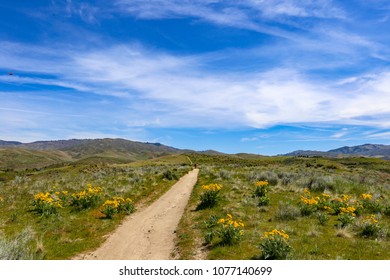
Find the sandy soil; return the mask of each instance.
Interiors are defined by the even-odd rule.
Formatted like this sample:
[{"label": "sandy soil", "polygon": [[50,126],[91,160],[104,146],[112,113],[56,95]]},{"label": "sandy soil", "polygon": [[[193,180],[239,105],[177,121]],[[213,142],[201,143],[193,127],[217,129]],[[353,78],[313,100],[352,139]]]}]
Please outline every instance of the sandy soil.
[{"label": "sandy soil", "polygon": [[148,207],[137,211],[129,216],[106,241],[103,245],[94,252],[77,256],[75,259],[122,260],[166,260],[171,258],[171,253],[174,249],[174,241],[176,229],[186,206],[193,188],[196,183],[199,170],[195,169],[184,176],[161,197]]}]

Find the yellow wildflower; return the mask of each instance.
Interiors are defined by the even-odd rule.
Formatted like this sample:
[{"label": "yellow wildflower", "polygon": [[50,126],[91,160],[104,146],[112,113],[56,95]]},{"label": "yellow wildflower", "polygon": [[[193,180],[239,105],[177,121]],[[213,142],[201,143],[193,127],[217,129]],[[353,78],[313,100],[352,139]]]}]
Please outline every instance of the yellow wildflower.
[{"label": "yellow wildflower", "polygon": [[360,199],[361,198],[365,200],[371,200],[372,199],[372,195],[367,193],[368,194],[364,193],[360,195]]},{"label": "yellow wildflower", "polygon": [[257,181],[256,184],[257,187],[268,186],[268,184],[269,184],[267,180],[262,180],[264,181]]},{"label": "yellow wildflower", "polygon": [[284,239],[289,239],[289,235],[283,230],[280,231],[276,229],[273,230],[269,232],[265,232],[264,235],[263,239],[264,238],[275,238],[275,236],[279,236],[283,238]]},{"label": "yellow wildflower", "polygon": [[202,188],[203,189],[207,191],[220,191],[222,188],[223,187],[219,184],[210,184],[208,185],[203,185]]}]

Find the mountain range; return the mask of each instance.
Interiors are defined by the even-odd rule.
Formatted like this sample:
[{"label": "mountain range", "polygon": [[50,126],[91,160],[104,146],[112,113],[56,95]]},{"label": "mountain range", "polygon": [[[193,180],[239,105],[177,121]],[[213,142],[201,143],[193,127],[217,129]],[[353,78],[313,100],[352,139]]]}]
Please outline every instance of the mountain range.
[{"label": "mountain range", "polygon": [[314,156],[335,157],[347,157],[347,156],[351,157],[353,156],[382,158],[385,159],[390,160],[390,145],[372,144],[363,144],[365,145],[351,146],[346,146],[324,152],[319,151],[307,150],[299,150],[289,153],[285,154],[285,156]]},{"label": "mountain range", "polygon": [[[106,139],[79,139],[48,141],[38,141],[30,143],[23,143],[15,141],[6,141],[0,140],[0,169],[11,168],[15,169],[20,168],[38,168],[65,162],[74,162],[97,163],[101,162],[110,163],[124,163],[150,159],[168,155],[188,153],[193,153],[196,151],[179,149],[158,143],[146,143],[120,139],[104,138]],[[349,147],[347,146],[325,152],[308,150],[299,150],[280,156],[312,156],[335,157],[375,157],[390,160],[390,145],[368,144]],[[212,150],[197,152],[212,155],[224,155],[223,153]],[[254,157],[259,156],[245,154],[245,157]],[[242,154],[237,154],[234,156],[239,156]]]}]

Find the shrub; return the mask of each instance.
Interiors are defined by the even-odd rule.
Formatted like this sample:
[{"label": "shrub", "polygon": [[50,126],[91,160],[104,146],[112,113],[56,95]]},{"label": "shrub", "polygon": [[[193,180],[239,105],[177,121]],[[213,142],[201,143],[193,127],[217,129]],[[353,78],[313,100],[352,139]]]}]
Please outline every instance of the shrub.
[{"label": "shrub", "polygon": [[108,218],[110,219],[115,215],[113,214],[120,213],[131,214],[135,209],[131,199],[129,198],[123,199],[125,198],[119,197],[114,197],[114,198],[110,200],[106,200],[102,206],[101,212]]},{"label": "shrub", "polygon": [[370,216],[362,217],[362,218],[358,226],[359,230],[359,234],[363,237],[371,237],[378,236],[379,233],[381,229],[380,224],[379,226],[378,221],[374,215],[368,215]]},{"label": "shrub", "polygon": [[178,179],[176,174],[170,170],[168,170],[163,173],[163,178],[167,179],[168,180],[176,180]]},{"label": "shrub", "polygon": [[320,199],[319,197],[314,197],[311,195],[309,190],[305,189],[304,191],[304,195],[301,196],[300,201],[300,211],[302,216],[308,216],[310,215],[317,210],[317,207],[319,203]]},{"label": "shrub", "polygon": [[298,219],[296,218],[300,216],[300,209],[295,206],[288,203],[286,203],[280,202],[276,211],[275,215],[275,219],[281,221],[286,221],[293,220]]},{"label": "shrub", "polygon": [[34,195],[34,199],[32,204],[33,206],[33,210],[42,215],[43,216],[48,216],[53,214],[57,214],[59,209],[63,207],[61,199],[59,198],[57,194],[48,192],[44,193],[42,192]]},{"label": "shrub", "polygon": [[218,222],[221,226],[217,233],[220,239],[220,244],[225,245],[230,245],[236,243],[241,240],[241,238],[243,234],[243,229],[244,225],[241,221],[235,220],[234,221],[232,215],[228,214],[227,213],[227,217],[219,219]]},{"label": "shrub", "polygon": [[86,189],[80,192],[73,193],[71,197],[71,205],[72,205],[79,209],[86,209],[94,207],[99,203],[100,199],[100,195],[103,191],[102,188],[98,187],[92,187],[92,185],[88,184]]},{"label": "shrub", "polygon": [[270,201],[268,196],[263,196],[258,198],[258,202],[257,205],[260,206],[265,206],[269,205]]},{"label": "shrub", "polygon": [[269,171],[261,173],[258,179],[260,180],[258,181],[267,181],[270,186],[276,186],[278,183],[278,178],[277,174],[271,171]]},{"label": "shrub", "polygon": [[339,215],[337,220],[339,221],[339,225],[342,229],[343,228],[354,223],[355,219],[355,216],[349,213],[343,213]]},{"label": "shrub", "polygon": [[316,215],[317,218],[320,224],[320,225],[324,226],[329,219],[328,215],[326,215],[326,214],[322,212],[318,212]]},{"label": "shrub", "polygon": [[[213,229],[205,233],[205,239],[206,243],[211,243],[214,238],[218,238],[219,241],[218,244],[225,245],[231,245],[236,243],[240,241],[242,237],[244,224],[242,221],[234,220],[231,214],[227,214],[226,218],[220,218],[215,225],[215,215],[212,219],[213,224],[208,223]],[[219,227],[215,229],[216,225]]]},{"label": "shrub", "polygon": [[204,191],[200,196],[200,203],[197,208],[197,209],[201,209],[212,208],[217,203],[220,190],[222,189],[222,186],[218,184],[210,184],[208,185],[203,185],[202,188]]},{"label": "shrub", "polygon": [[256,182],[256,187],[254,192],[254,196],[257,197],[262,197],[266,196],[267,192],[268,192],[268,188],[269,184],[267,180],[263,181],[260,181]]},{"label": "shrub", "polygon": [[262,252],[261,255],[261,259],[270,260],[284,260],[288,258],[292,248],[288,243],[289,235],[282,231],[275,229],[270,232],[265,232],[262,238],[262,242],[259,246]]},{"label": "shrub", "polygon": [[41,258],[40,254],[34,250],[33,245],[35,238],[34,234],[30,228],[26,228],[15,236],[14,238],[6,238],[0,235],[0,260],[28,260]]},{"label": "shrub", "polygon": [[312,177],[307,181],[306,186],[309,190],[314,191],[324,192],[326,190],[333,190],[335,185],[332,177]]},{"label": "shrub", "polygon": [[232,175],[231,172],[223,169],[222,168],[219,172],[219,176],[220,178],[225,180],[230,179]]}]

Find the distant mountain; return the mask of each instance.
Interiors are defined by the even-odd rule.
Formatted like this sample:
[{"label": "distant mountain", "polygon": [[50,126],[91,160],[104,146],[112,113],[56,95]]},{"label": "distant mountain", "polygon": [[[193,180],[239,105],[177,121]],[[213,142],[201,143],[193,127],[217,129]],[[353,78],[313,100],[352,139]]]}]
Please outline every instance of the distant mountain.
[{"label": "distant mountain", "polygon": [[23,144],[23,143],[15,141],[6,141],[0,140],[0,147],[4,147],[17,146]]},{"label": "distant mountain", "polygon": [[372,157],[381,158],[385,159],[390,160],[390,145],[370,144],[363,144],[365,145],[351,146],[346,146],[336,149],[330,150],[326,152],[307,150],[309,151],[301,150],[295,151],[284,155],[289,156],[321,156],[328,157],[355,156]]},{"label": "distant mountain", "polygon": [[366,144],[362,145],[349,147],[347,146],[341,148],[328,151],[329,153],[346,154],[360,155],[364,156],[375,157],[386,156],[390,156],[390,145],[369,144]]}]

